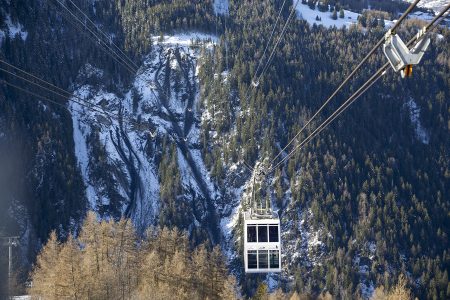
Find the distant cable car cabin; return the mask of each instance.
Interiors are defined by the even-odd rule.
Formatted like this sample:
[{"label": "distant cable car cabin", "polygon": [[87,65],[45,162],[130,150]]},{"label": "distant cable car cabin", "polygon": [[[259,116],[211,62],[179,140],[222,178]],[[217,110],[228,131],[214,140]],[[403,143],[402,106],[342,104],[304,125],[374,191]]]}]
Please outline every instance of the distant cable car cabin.
[{"label": "distant cable car cabin", "polygon": [[280,231],[280,221],[277,213],[273,212],[269,214],[260,214],[250,211],[244,212],[244,235],[245,239],[244,244],[244,251],[245,273],[258,273],[281,272],[281,254]]}]

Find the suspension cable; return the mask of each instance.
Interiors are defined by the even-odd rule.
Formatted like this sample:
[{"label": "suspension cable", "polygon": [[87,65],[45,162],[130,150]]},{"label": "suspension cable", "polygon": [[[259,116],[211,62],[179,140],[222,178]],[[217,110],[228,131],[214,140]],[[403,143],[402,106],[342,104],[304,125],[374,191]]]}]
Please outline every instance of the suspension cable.
[{"label": "suspension cable", "polygon": [[[276,49],[277,49],[278,45],[283,37],[289,23],[294,13],[299,2],[299,0],[297,0],[297,1],[293,7],[284,25],[280,35],[277,40],[264,67],[259,77],[257,77],[257,82],[258,82],[265,72],[267,70],[268,66],[271,62]],[[257,75],[257,71],[258,71],[263,58],[272,40],[273,35],[282,12],[282,10],[285,4],[285,0],[279,13],[275,24],[268,42],[266,46],[263,54],[260,59],[258,66],[258,67],[252,78]],[[255,86],[250,85],[247,89],[245,99],[249,99],[250,93],[254,90]],[[249,168],[246,162],[244,160],[244,165],[252,172],[253,172],[253,168]]]},{"label": "suspension cable", "polygon": [[[278,39],[273,47],[268,59],[261,73],[257,78],[256,82],[259,82],[262,77],[268,68],[272,60],[276,50],[283,37],[290,22],[293,16],[297,6],[300,0],[296,0],[295,4],[292,8],[290,13],[285,23]],[[245,98],[247,100],[250,95],[250,94],[255,88],[255,86],[251,85],[247,90]]]},{"label": "suspension cable", "polygon": [[[116,56],[120,56],[115,52],[103,41],[94,33],[88,28],[84,25],[83,21],[76,17],[64,4],[60,2],[62,0],[54,0],[64,7],[66,11],[70,12],[70,15],[66,12],[62,12],[66,19],[73,25],[83,33],[97,45],[99,45],[101,49],[115,61],[124,67],[128,71],[133,74],[137,73],[137,69],[131,68],[128,64],[124,64],[124,59],[122,58],[120,62]],[[169,95],[162,89],[157,90],[162,93],[167,99],[170,99]],[[74,24],[69,16],[72,15],[80,24]],[[84,29],[85,28],[95,36],[93,37],[87,33]],[[158,97],[152,89],[153,94],[157,99]],[[132,61],[131,59],[124,55],[128,60]],[[155,83],[154,79],[149,82]],[[101,41],[101,43],[97,42]]]},{"label": "suspension cable", "polygon": [[[84,99],[76,95],[69,94],[69,92],[55,86],[48,82],[33,75],[29,73],[32,76],[48,86],[55,87],[58,91],[53,90],[53,89],[14,73],[8,70],[4,69],[0,67],[0,70],[43,89],[70,102],[75,103],[89,110],[100,114],[105,115],[119,122],[122,120],[131,125],[138,127],[142,126],[142,123],[137,122],[132,119],[110,111],[105,110],[104,108],[96,104],[91,103]],[[64,107],[67,109],[64,105],[53,100],[47,98],[31,91],[24,89],[5,80],[1,79],[3,82],[24,92],[40,98],[47,101]],[[14,66],[14,68],[22,72],[28,73],[24,71]],[[73,110],[78,112],[80,111],[75,109]]]},{"label": "suspension cable", "polygon": [[139,68],[130,57],[129,57],[113,42],[111,36],[109,36],[103,31],[88,17],[86,13],[77,6],[72,0],[68,0],[84,17],[87,20],[107,39],[108,39],[110,43],[114,46],[116,50],[120,52],[125,59],[127,59],[130,64],[136,69],[138,69]]},{"label": "suspension cable", "polygon": [[[384,35],[369,52],[353,70],[344,80],[338,87],[309,120],[304,124],[300,130],[276,156],[272,160],[270,164],[272,165],[276,160],[297,138],[323,110],[329,103],[337,94],[350,80],[363,65],[374,53],[384,42]],[[394,25],[391,30],[393,32],[399,27],[401,23],[407,16],[411,11],[418,4],[420,0],[415,0],[408,8],[404,13]]]},{"label": "suspension cable", "polygon": [[273,37],[280,18],[284,7],[286,2],[286,0],[284,0],[277,17],[276,20],[276,21],[273,27],[269,38],[265,48],[261,57],[258,64],[257,68],[252,77],[252,81],[256,76],[261,66],[261,64],[269,47],[272,42]]},{"label": "suspension cable", "polygon": [[[279,166],[286,161],[291,158],[296,151],[301,149],[310,141],[319,134],[332,122],[342,113],[363,94],[376,82],[384,75],[386,74],[389,67],[389,63],[385,63],[374,75],[349,98],[331,115],[321,124],[308,136],[277,164],[269,170],[268,174],[272,172]],[[425,26],[426,31],[430,31],[437,27],[437,25],[446,17],[442,17],[450,8],[450,4],[448,4],[446,8],[441,11],[432,21]],[[419,41],[425,37],[423,35],[418,38],[416,36],[411,39],[407,44],[408,47],[411,47],[414,43]]]},{"label": "suspension cable", "polygon": [[291,158],[296,151],[302,149],[304,145],[308,143],[311,139],[315,137],[333,121],[355,101],[365,92],[383,75],[384,75],[389,63],[387,63],[381,68],[361,87],[349,98],[331,115],[298,145],[286,156],[278,163],[267,172],[270,173],[287,160]]},{"label": "suspension cable", "polygon": [[[66,11],[82,25],[76,25],[71,22],[70,18],[67,13],[63,14],[69,22],[79,29],[84,33],[97,45],[102,46],[101,49],[113,59],[127,69],[130,73],[135,74],[138,69],[134,69],[133,67],[126,63],[124,58],[119,55],[110,47],[97,35],[88,28],[85,25],[82,20],[81,20],[75,15],[70,11],[70,9],[61,2],[63,0],[54,0],[64,7]],[[170,97],[163,89],[158,89],[159,93],[160,91],[169,101]],[[126,59],[132,62],[132,61],[126,54],[121,51]],[[83,29],[86,28],[90,33],[94,35],[94,38]],[[149,82],[155,83],[154,79]],[[90,20],[94,25],[100,31],[95,24]],[[153,91],[151,92],[158,98]],[[122,59],[118,61],[117,57]],[[107,36],[104,32],[103,35]],[[78,8],[79,11],[83,12]],[[72,2],[71,0],[68,1]]]},{"label": "suspension cable", "polygon": [[273,49],[265,66],[257,81],[259,81],[267,70],[274,56],[276,48],[277,48],[282,39],[282,37],[286,31],[288,26],[288,24],[292,19],[296,11],[296,7],[297,7],[300,0],[297,0],[296,3],[293,8],[283,29],[281,34],[275,45],[274,49]]},{"label": "suspension cable", "polygon": [[[0,66],[0,71],[2,71],[15,77],[34,85],[54,94],[61,97],[65,99],[68,99],[72,97],[71,93],[66,92],[67,94],[65,95],[59,92],[35,82],[19,75],[1,67]],[[106,111],[102,110],[103,111],[96,110],[95,107],[100,108],[98,109],[103,109],[100,105],[94,104],[89,102],[85,99],[76,96],[72,96],[79,99],[78,100],[73,102],[77,103],[86,107],[92,108],[95,112],[104,113],[111,117],[110,113]],[[81,101],[82,103],[78,102]]]},{"label": "suspension cable", "polygon": [[[99,44],[100,44],[108,50],[112,58],[132,73],[136,73],[137,69],[136,69],[128,63],[127,62],[122,56],[117,53],[97,34],[90,28],[84,24],[83,20],[82,20],[69,9],[62,1],[63,0],[55,0],[58,4],[64,8],[68,14],[69,14],[84,28],[94,36]],[[91,38],[91,40],[96,41]],[[78,25],[78,29],[80,28]]]},{"label": "suspension cable", "polygon": [[[47,98],[43,96],[26,89],[20,87],[3,79],[0,79],[0,82],[12,87],[13,87],[18,90],[28,94],[36,97],[40,99],[56,105],[61,107],[68,111],[70,113],[71,111],[63,104],[53,100]],[[83,112],[79,110],[73,109],[73,111],[75,111],[79,113],[83,113]]]}]

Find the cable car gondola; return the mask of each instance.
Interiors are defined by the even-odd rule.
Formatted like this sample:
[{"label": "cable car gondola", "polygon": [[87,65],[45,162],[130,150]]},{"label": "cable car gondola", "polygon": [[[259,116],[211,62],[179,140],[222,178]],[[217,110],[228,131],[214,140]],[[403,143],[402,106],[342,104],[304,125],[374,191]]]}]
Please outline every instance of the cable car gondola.
[{"label": "cable car gondola", "polygon": [[[280,220],[278,214],[272,210],[270,203],[270,194],[266,193],[266,189],[259,184],[256,192],[255,190],[256,182],[256,176],[260,177],[263,186],[266,178],[265,174],[262,170],[258,168],[259,172],[255,172],[253,177],[252,196],[249,210],[245,211],[243,215],[244,223],[244,261],[246,273],[258,273],[281,272],[281,249]],[[258,201],[256,200],[255,193],[258,193]],[[266,199],[264,202],[262,199]]]},{"label": "cable car gondola", "polygon": [[281,254],[280,231],[280,221],[277,213],[273,212],[270,214],[259,214],[248,211],[244,213],[244,251],[245,273],[258,273],[281,272]]}]

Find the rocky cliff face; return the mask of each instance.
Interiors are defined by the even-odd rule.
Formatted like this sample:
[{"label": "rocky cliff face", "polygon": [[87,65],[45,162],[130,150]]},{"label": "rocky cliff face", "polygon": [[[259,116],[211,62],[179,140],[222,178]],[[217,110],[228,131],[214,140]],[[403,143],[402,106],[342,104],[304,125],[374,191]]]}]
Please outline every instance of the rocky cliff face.
[{"label": "rocky cliff face", "polygon": [[160,217],[160,189],[165,183],[161,182],[159,167],[164,155],[170,154],[170,143],[176,147],[175,156],[181,180],[181,192],[178,200],[189,207],[191,223],[184,225],[190,232],[193,228],[204,226],[211,240],[217,239],[218,227],[215,208],[216,199],[220,196],[204,165],[199,148],[201,115],[199,108],[199,89],[197,75],[199,61],[202,51],[211,51],[214,41],[212,37],[192,34],[188,35],[166,37],[159,42],[155,37],[155,49],[148,54],[129,88],[119,92],[110,92],[102,83],[103,72],[88,65],[81,70],[74,85],[74,96],[114,114],[110,116],[91,111],[76,103],[72,103],[70,107],[73,117],[75,152],[82,172],[90,207],[101,215],[119,217],[123,215],[132,218],[136,226],[142,231],[150,225],[156,225]]}]

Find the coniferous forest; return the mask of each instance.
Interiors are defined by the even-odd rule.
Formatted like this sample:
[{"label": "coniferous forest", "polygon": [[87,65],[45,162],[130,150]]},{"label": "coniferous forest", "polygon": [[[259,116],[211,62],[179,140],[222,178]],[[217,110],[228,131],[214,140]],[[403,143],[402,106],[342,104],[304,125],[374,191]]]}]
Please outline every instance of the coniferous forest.
[{"label": "coniferous forest", "polygon": [[[120,113],[119,121],[108,126],[93,121],[85,128],[86,162],[80,161],[77,117],[70,101],[16,79],[13,74],[0,70],[0,237],[17,236],[20,244],[13,248],[13,273],[8,282],[8,248],[0,239],[0,296],[26,294],[35,299],[253,299],[450,299],[450,241],[450,31],[445,24],[430,34],[431,44],[410,78],[403,79],[391,69],[325,130],[267,176],[267,199],[280,216],[283,272],[274,276],[244,274],[242,214],[251,190],[252,173],[244,165],[266,164],[274,159],[385,33],[391,20],[395,20],[410,4],[399,1],[299,1],[299,7],[320,10],[343,20],[349,10],[360,14],[355,25],[342,28],[311,24],[299,17],[292,18],[258,87],[251,87],[260,59],[267,60],[269,54],[264,50],[280,10],[279,26],[273,32],[277,40],[296,0],[228,0],[228,13],[216,13],[214,0],[98,0],[0,0],[0,60],[5,61],[74,94],[83,92],[93,103]],[[139,68],[135,75],[115,61],[59,6],[61,1],[75,12],[74,2]],[[299,143],[387,61],[380,48],[295,142]],[[412,17],[403,22],[397,33],[408,41],[426,22]],[[160,104],[148,103],[144,89],[155,84],[149,81],[138,87],[136,79],[154,71],[160,80],[152,90]],[[210,37],[204,41],[190,41],[188,46],[170,43],[168,36],[180,36],[194,31]],[[179,111],[174,103],[179,100],[188,109]],[[126,128],[126,116],[131,116],[134,125]],[[8,85],[5,81],[30,91],[33,95]],[[144,210],[146,200],[157,208]],[[117,157],[112,155],[111,145],[119,149]],[[149,193],[142,186],[158,186]],[[132,112],[127,111],[126,102],[132,102]],[[141,174],[153,174],[150,181]],[[11,34],[13,25],[19,33]]]}]

